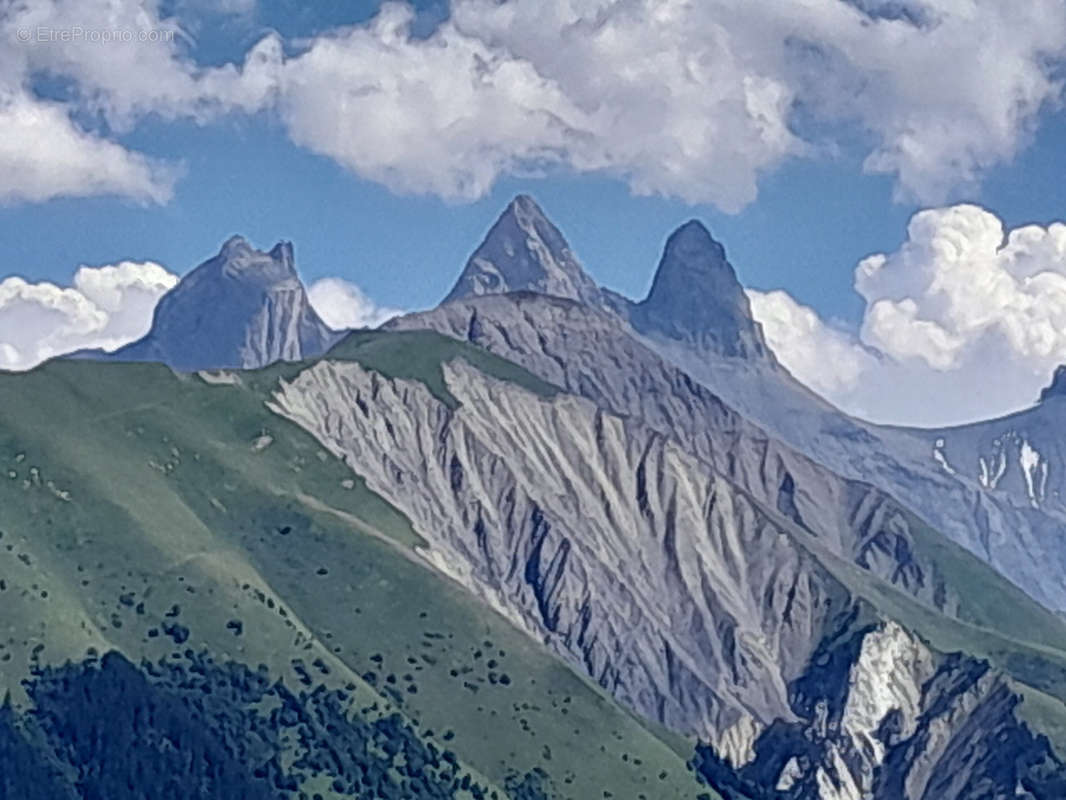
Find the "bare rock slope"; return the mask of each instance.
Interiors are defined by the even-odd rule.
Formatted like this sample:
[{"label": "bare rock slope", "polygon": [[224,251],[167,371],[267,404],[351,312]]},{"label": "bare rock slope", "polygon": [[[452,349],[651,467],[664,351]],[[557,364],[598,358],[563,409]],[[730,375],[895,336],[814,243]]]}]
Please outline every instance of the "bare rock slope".
[{"label": "bare rock slope", "polygon": [[442,366],[444,395],[417,381],[386,378],[355,363],[324,360],[279,385],[271,408],[305,428],[407,516],[428,545],[422,555],[645,717],[707,742],[696,762],[700,771],[729,796],[809,798],[965,798],[1012,796],[1020,788],[1042,798],[1061,768],[1045,741],[1034,737],[1014,714],[1019,698],[1002,673],[969,656],[946,656],[874,606],[871,597],[884,590],[904,609],[918,602],[841,556],[839,543],[803,529],[785,509],[769,508],[701,457],[636,418],[614,415],[583,398],[563,393],[548,398],[485,375],[460,361]]},{"label": "bare rock slope", "polygon": [[[496,254],[490,268],[501,280],[470,293],[461,279],[439,310],[392,323],[394,327],[431,327],[486,346],[546,377],[545,364],[528,341],[519,345],[516,329],[530,325],[552,343],[545,347],[563,371],[576,358],[585,372],[593,361],[604,375],[617,365],[607,338],[634,339],[685,373],[690,384],[700,384],[745,419],[839,475],[871,484],[899,500],[939,531],[983,559],[1048,608],[1066,611],[1066,538],[1066,508],[1061,499],[1061,452],[1066,449],[1051,432],[1059,428],[1063,404],[1057,396],[1046,397],[1041,413],[943,432],[881,427],[851,418],[800,384],[772,357],[723,248],[699,222],[688,222],[669,237],[648,297],[636,303],[602,288],[590,297],[589,277],[551,288],[523,281],[524,272],[512,266],[526,258],[521,243],[511,238],[509,248],[495,247],[491,230],[480,252]],[[471,301],[484,294],[521,290],[556,295],[612,316],[610,334],[597,333],[597,340],[579,351],[568,339],[552,334],[554,321],[527,302],[523,313],[512,306],[492,306],[449,312],[458,300]],[[629,400],[602,384],[594,393],[608,396],[612,408],[628,412]],[[589,396],[584,378],[567,385],[573,392]],[[571,253],[561,236],[552,251]],[[537,243],[527,238],[529,250],[540,252]],[[602,330],[603,321],[587,323]],[[567,272],[581,269],[574,261]],[[581,284],[581,292],[567,287]]]}]

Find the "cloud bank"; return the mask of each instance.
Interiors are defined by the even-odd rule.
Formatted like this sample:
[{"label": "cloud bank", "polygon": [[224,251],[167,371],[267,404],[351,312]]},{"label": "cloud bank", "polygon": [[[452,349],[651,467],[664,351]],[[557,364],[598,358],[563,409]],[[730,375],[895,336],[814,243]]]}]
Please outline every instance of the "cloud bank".
[{"label": "cloud bank", "polygon": [[[115,193],[154,203],[167,200],[174,175],[106,137],[149,114],[207,122],[221,114],[267,112],[280,120],[293,142],[398,192],[434,195],[460,201],[480,197],[503,175],[555,168],[617,177],[637,193],[669,195],[735,212],[756,198],[758,178],[790,158],[826,156],[846,148],[862,156],[865,171],[893,175],[899,196],[933,204],[977,183],[988,168],[1010,161],[1031,137],[1041,111],[1062,101],[1060,70],[1066,55],[1066,20],[1060,0],[1030,0],[1022,6],[991,0],[808,0],[784,4],[728,0],[452,0],[450,17],[427,38],[412,36],[412,7],[390,1],[369,23],[336,30],[286,46],[272,33],[251,47],[239,64],[204,67],[186,57],[180,19],[164,18],[155,0],[43,0],[6,6],[0,24],[0,38],[13,39],[0,58],[0,86],[46,123],[65,131],[84,174],[59,181],[47,173],[47,147],[40,147],[39,167],[13,176],[0,169],[0,198],[36,200],[63,195]],[[18,41],[19,33],[87,26],[87,19],[116,30],[170,32],[168,40],[69,44]],[[70,80],[74,95],[62,108],[47,104],[25,89],[41,74]],[[107,122],[98,132],[77,127],[86,112]],[[94,173],[91,150],[115,148]]]},{"label": "cloud bank", "polygon": [[82,267],[75,273],[72,286],[64,288],[48,282],[29,282],[19,277],[9,277],[0,282],[0,369],[15,370],[27,369],[49,358],[83,348],[100,348],[111,350],[143,336],[149,330],[155,305],[160,297],[177,283],[178,277],[155,262],[128,262],[99,267]]},{"label": "cloud bank", "polygon": [[926,425],[949,424],[1000,415],[1031,405],[1057,365],[1066,363],[1066,224],[1031,225],[1008,231],[994,214],[971,204],[923,210],[910,219],[906,241],[893,253],[871,255],[856,266],[854,287],[866,303],[861,327],[853,333],[824,320],[783,291],[749,292],[755,317],[761,321],[772,349],[798,378],[845,410],[876,421]]}]

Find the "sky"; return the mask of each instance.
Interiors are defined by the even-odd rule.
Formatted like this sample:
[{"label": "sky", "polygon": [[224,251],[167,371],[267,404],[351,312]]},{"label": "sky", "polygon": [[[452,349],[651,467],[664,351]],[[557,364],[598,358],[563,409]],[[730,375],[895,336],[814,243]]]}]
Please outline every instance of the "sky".
[{"label": "sky", "polygon": [[159,296],[236,232],[265,250],[281,239],[294,241],[298,268],[327,317],[338,324],[374,324],[395,311],[430,307],[441,299],[496,216],[519,191],[535,196],[597,281],[634,298],[645,294],[666,236],[687,218],[701,218],[724,245],[777,355],[800,379],[850,413],[885,422],[937,426],[1002,414],[1030,404],[1066,354],[1066,135],[1066,3],[1062,0],[790,0],[776,4],[731,0],[434,0],[420,3],[299,4],[285,0],[37,0],[0,4],[0,235],[7,257],[0,282],[0,367],[25,369],[43,358],[83,346],[115,347],[144,333]]}]

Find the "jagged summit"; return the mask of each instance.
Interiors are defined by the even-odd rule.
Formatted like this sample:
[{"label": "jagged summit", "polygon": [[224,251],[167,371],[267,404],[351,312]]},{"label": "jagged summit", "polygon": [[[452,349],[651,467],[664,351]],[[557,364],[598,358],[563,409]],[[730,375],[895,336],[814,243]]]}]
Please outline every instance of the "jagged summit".
[{"label": "jagged summit", "polygon": [[218,254],[192,270],[157,304],[151,330],[145,337],[106,356],[117,360],[161,361],[177,369],[256,368],[280,360],[295,360],[323,353],[337,338],[337,334],[326,325],[311,306],[295,268],[293,245],[283,240],[267,252],[257,250],[244,238],[235,234],[223,244]]},{"label": "jagged summit", "polygon": [[1039,400],[1042,403],[1054,397],[1066,397],[1066,365],[1060,365],[1055,370],[1050,384],[1042,390]]},{"label": "jagged summit", "polygon": [[536,202],[527,195],[517,195],[503,212],[469,260],[457,282],[443,302],[487,294],[499,294],[511,291],[525,290],[577,300],[595,305],[600,305],[600,290],[574,256],[569,245],[557,227],[551,223]]},{"label": "jagged summit", "polygon": [[217,256],[203,263],[186,276],[186,281],[201,275],[220,275],[244,283],[250,283],[263,286],[286,282],[300,282],[295,267],[293,244],[288,241],[279,241],[270,251],[259,251],[246,239],[238,234],[230,237],[222,246]]},{"label": "jagged summit", "polygon": [[562,234],[530,196],[520,194],[508,205],[471,258],[444,303],[482,295],[527,291],[578,301],[621,317],[645,334],[681,341],[699,348],[701,352],[760,360],[777,364],[751,314],[750,304],[722,247],[699,220],[692,219],[681,226],[669,237],[649,294],[638,304],[596,284],[576,259]]},{"label": "jagged summit", "polygon": [[631,318],[635,326],[644,332],[664,334],[670,338],[697,343],[724,356],[773,360],[760,327],[753,319],[748,299],[721,245],[701,222],[695,219],[687,222],[674,231],[668,239],[650,290],[646,298],[634,306]]}]

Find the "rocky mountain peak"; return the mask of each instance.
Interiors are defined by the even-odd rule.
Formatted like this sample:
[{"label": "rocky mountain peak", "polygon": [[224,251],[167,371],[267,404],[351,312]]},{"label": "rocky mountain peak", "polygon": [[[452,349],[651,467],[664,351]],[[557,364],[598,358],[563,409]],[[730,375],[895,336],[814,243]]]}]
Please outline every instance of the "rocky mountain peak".
[{"label": "rocky mountain peak", "polygon": [[197,267],[186,280],[203,273],[205,278],[219,275],[242,282],[266,286],[287,282],[298,282],[292,242],[280,241],[268,252],[257,250],[241,235],[233,235],[223,244],[218,255]]},{"label": "rocky mountain peak", "polygon": [[339,336],[328,327],[312,307],[296,271],[292,243],[283,240],[267,252],[257,249],[241,236],[231,236],[216,255],[189,272],[156,306],[151,330],[145,337],[114,352],[111,357],[122,360],[160,361],[178,369],[198,369],[231,367],[256,368],[280,360],[295,360],[323,353]]},{"label": "rocky mountain peak", "polygon": [[1042,403],[1054,397],[1066,397],[1066,365],[1060,365],[1055,370],[1050,384],[1042,390],[1039,400]]},{"label": "rocky mountain peak", "polygon": [[572,299],[596,305],[601,303],[599,289],[574,256],[568,242],[533,199],[527,195],[519,195],[508,205],[469,260],[455,285],[443,302],[483,295],[525,290]]},{"label": "rocky mountain peak", "polygon": [[689,220],[669,236],[650,290],[646,298],[634,306],[633,322],[642,332],[662,334],[672,339],[694,342],[725,356],[773,360],[760,327],[753,319],[748,299],[722,246],[699,220]]},{"label": "rocky mountain peak", "polygon": [[699,255],[713,255],[713,263],[721,268],[726,269],[732,272],[732,268],[726,259],[723,245],[714,239],[707,227],[699,219],[691,219],[680,226],[668,238],[666,248],[667,253],[681,252]]},{"label": "rocky mountain peak", "polygon": [[221,248],[220,253],[235,253],[252,250],[254,249],[245,237],[239,234],[234,234],[225,241]]}]

